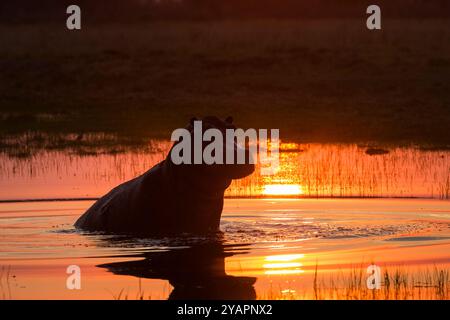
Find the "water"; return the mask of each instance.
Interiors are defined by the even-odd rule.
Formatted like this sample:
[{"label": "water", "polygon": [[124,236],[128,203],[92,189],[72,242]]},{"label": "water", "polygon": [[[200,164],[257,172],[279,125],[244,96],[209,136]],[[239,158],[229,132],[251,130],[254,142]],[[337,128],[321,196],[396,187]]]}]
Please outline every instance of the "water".
[{"label": "water", "polygon": [[[226,298],[233,299],[294,299],[311,298],[316,267],[322,275],[335,275],[358,266],[363,269],[373,262],[384,268],[405,266],[415,268],[442,266],[447,269],[450,265],[450,210],[449,195],[450,153],[446,151],[426,151],[416,148],[390,148],[388,153],[373,156],[366,154],[367,147],[355,145],[331,145],[282,143],[281,170],[276,176],[268,177],[256,173],[250,177],[233,183],[227,193],[221,224],[221,233],[213,238],[202,238],[186,235],[176,238],[148,238],[144,239],[80,232],[73,228],[73,223],[94,201],[86,199],[100,196],[116,185],[144,172],[165,157],[170,145],[167,141],[153,140],[144,147],[119,150],[116,144],[106,148],[95,146],[90,149],[60,148],[35,148],[28,142],[20,154],[3,151],[0,158],[0,298],[32,299],[36,298],[126,299]],[[82,273],[82,290],[68,290],[66,268],[71,265],[80,266]]]},{"label": "water", "polygon": [[[448,201],[417,199],[226,199],[221,226],[222,233],[213,239],[185,236],[176,238],[140,239],[92,233],[79,233],[72,227],[73,223],[93,201],[0,203],[0,266],[2,270],[3,292],[4,298],[57,298],[134,299],[139,297],[155,299],[216,297],[221,298],[283,298],[288,293],[290,298],[301,298],[310,296],[315,267],[318,263],[323,274],[334,274],[358,265],[366,266],[373,262],[383,266],[422,266],[449,265],[450,210]],[[67,290],[65,284],[67,279],[66,268],[70,265],[80,266],[82,273],[82,290]],[[11,279],[6,282],[7,269]]]}]

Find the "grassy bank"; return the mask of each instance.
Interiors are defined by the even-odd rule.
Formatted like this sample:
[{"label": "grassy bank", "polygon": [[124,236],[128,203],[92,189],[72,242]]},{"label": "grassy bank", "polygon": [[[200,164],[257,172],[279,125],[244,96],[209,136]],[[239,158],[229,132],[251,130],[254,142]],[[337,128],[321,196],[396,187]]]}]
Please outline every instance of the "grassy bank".
[{"label": "grassy bank", "polygon": [[355,21],[276,21],[172,22],[130,25],[83,25],[82,32],[68,32],[63,25],[0,26],[0,135],[17,134],[32,130],[57,133],[105,132],[134,137],[167,137],[174,128],[184,125],[192,115],[233,115],[239,124],[247,127],[266,128],[281,128],[281,138],[305,142],[358,142],[365,141],[449,144],[450,103],[450,32],[447,21],[384,21],[382,32],[368,32],[363,19]]}]

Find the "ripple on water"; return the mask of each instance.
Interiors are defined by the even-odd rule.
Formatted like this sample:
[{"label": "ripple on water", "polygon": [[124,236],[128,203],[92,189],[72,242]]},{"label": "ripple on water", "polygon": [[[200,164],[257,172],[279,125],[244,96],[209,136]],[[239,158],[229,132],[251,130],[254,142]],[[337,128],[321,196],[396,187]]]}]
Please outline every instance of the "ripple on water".
[{"label": "ripple on water", "polygon": [[[385,212],[380,209],[375,210],[371,205],[367,211],[349,212],[339,207],[345,204],[344,199],[333,204],[333,209],[323,210],[324,202],[319,203],[320,210],[311,209],[305,210],[306,202],[274,204],[256,200],[247,203],[248,207],[244,207],[245,203],[239,202],[239,207],[230,206],[225,210],[221,223],[222,233],[212,237],[193,237],[188,235],[172,238],[137,238],[75,231],[72,223],[81,213],[77,206],[72,207],[66,204],[67,209],[64,215],[48,215],[50,207],[62,205],[55,203],[48,203],[38,210],[33,211],[31,216],[28,211],[11,213],[11,208],[4,210],[5,214],[0,220],[0,258],[41,258],[82,257],[123,255],[152,250],[166,250],[194,245],[211,241],[219,241],[234,248],[240,245],[251,245],[253,249],[270,242],[295,242],[316,239],[338,240],[343,245],[342,239],[381,239],[388,238],[392,241],[416,241],[439,240],[435,238],[417,237],[418,233],[426,231],[445,231],[445,235],[449,234],[449,223],[442,219],[436,220],[427,217],[423,211],[413,212],[401,212],[388,206]],[[297,205],[301,206],[301,211],[288,210]],[[19,204],[12,209],[22,208],[26,204]],[[432,206],[441,205],[441,202],[432,202]],[[278,210],[283,206],[287,208],[285,212]],[[448,238],[438,238],[443,240]]]},{"label": "ripple on water", "polygon": [[373,224],[361,225],[343,225],[327,222],[310,223],[306,224],[301,221],[292,221],[281,224],[277,223],[268,223],[267,221],[239,222],[234,221],[230,223],[226,222],[222,223],[222,230],[224,231],[226,241],[230,243],[251,243],[281,241],[300,241],[315,238],[335,239],[356,238],[383,237],[393,235],[416,233],[428,229],[434,229],[438,226],[448,227],[447,225],[439,223],[426,221],[419,221],[406,224],[383,224],[377,225]]}]

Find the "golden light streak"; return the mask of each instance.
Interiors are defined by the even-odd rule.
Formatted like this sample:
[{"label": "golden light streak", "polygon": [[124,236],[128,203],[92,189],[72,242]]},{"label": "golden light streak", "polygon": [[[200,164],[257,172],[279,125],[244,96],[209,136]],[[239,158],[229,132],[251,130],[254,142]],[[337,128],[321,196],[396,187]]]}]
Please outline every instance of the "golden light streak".
[{"label": "golden light streak", "polygon": [[303,191],[301,186],[297,184],[270,184],[264,186],[263,191],[262,191],[264,195],[299,195],[303,194]]},{"label": "golden light streak", "polygon": [[263,268],[268,269],[284,268],[288,268],[301,267],[302,265],[301,263],[291,262],[289,263],[275,263],[265,264],[264,263]]}]

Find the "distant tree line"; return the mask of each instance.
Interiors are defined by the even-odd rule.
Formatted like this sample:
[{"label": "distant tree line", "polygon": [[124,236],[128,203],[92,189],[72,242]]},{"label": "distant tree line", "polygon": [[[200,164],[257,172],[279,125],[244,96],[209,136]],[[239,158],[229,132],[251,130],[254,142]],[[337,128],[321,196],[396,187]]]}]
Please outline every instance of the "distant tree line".
[{"label": "distant tree line", "polygon": [[84,19],[102,22],[123,22],[168,19],[202,20],[215,19],[230,19],[273,18],[277,19],[316,18],[346,18],[359,17],[365,12],[365,8],[371,4],[377,4],[381,6],[384,17],[400,18],[450,18],[450,0],[304,0],[0,0],[0,23],[16,22],[20,23],[44,21],[57,22],[64,19],[65,8],[71,4],[77,4],[82,8]]}]

